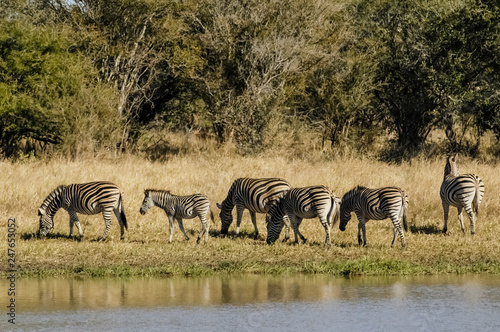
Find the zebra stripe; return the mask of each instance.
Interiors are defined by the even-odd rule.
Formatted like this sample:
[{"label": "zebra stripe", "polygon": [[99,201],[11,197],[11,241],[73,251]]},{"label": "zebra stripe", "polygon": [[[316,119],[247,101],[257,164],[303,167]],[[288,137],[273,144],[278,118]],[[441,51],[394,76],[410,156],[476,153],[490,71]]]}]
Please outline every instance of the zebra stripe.
[{"label": "zebra stripe", "polygon": [[456,163],[457,155],[447,156],[447,161],[445,167],[443,183],[440,189],[440,195],[444,212],[444,224],[443,233],[447,233],[447,227],[449,208],[450,205],[457,208],[458,212],[458,218],[460,222],[462,232],[465,232],[462,214],[462,210],[465,209],[471,224],[471,234],[475,234],[475,224],[477,217],[479,207],[483,198],[485,189],[483,181],[476,174],[468,174],[460,175]]},{"label": "zebra stripe", "polygon": [[182,218],[192,219],[198,216],[202,224],[202,228],[197,240],[198,244],[203,235],[205,236],[204,241],[208,242],[209,226],[206,219],[207,214],[210,212],[212,221],[213,221],[213,214],[210,209],[210,203],[208,198],[203,194],[196,194],[185,196],[178,196],[173,194],[169,191],[161,190],[147,189],[143,192],[145,196],[140,211],[143,216],[151,207],[156,206],[164,210],[169,220],[169,234],[170,232],[169,242],[172,242],[174,226],[174,219],[176,219],[180,229],[184,235],[186,240],[190,240],[185,231]]},{"label": "zebra stripe", "polygon": [[100,181],[80,184],[73,184],[65,186],[59,186],[49,194],[40,207],[38,213],[40,217],[39,224],[39,235],[44,238],[54,226],[53,218],[57,211],[62,208],[68,212],[70,218],[69,221],[70,228],[69,237],[71,237],[73,232],[73,225],[76,225],[81,241],[84,236],[77,214],[78,213],[89,215],[97,214],[102,212],[105,224],[105,230],[100,240],[105,240],[111,226],[111,212],[113,211],[120,225],[121,239],[124,239],[124,228],[127,229],[127,222],[123,207],[121,190],[113,183]]},{"label": "zebra stripe", "polygon": [[[287,181],[277,178],[263,178],[259,179],[245,178],[239,178],[232,183],[226,198],[221,204],[216,205],[221,210],[220,214],[221,222],[221,234],[227,234],[229,227],[233,221],[232,212],[233,207],[236,206],[237,220],[236,234],[239,235],[240,226],[243,212],[245,208],[249,210],[255,231],[254,237],[256,240],[259,234],[256,221],[256,213],[267,213],[270,207],[291,188]],[[287,233],[289,231],[287,226]]]},{"label": "zebra stripe", "polygon": [[[303,218],[318,218],[325,229],[326,235],[325,244],[329,247],[331,244],[330,234],[333,216],[334,216],[333,225],[338,221],[339,212],[340,199],[325,186],[311,186],[300,188],[294,188],[290,190],[275,204],[270,208],[266,218],[268,235],[267,236],[267,244],[273,243],[278,239],[284,224],[291,222],[295,237],[295,243],[298,243],[298,235],[305,244],[306,238],[300,233],[299,228]],[[287,233],[283,242],[287,241],[289,237]]]},{"label": "zebra stripe", "polygon": [[[405,246],[405,242],[403,230],[400,221],[402,217],[405,230],[407,230],[406,216],[406,212],[408,204],[408,197],[402,189],[395,187],[385,187],[377,189],[371,189],[361,186],[357,186],[343,196],[340,211],[340,223],[339,227],[341,231],[344,231],[347,224],[351,217],[351,212],[355,212],[358,219],[358,241],[359,245],[366,245],[366,230],[365,225],[368,220],[381,220],[390,218],[394,226],[394,234],[391,245],[393,246],[397,232],[400,236],[402,248]],[[362,232],[363,238],[360,237]]]}]

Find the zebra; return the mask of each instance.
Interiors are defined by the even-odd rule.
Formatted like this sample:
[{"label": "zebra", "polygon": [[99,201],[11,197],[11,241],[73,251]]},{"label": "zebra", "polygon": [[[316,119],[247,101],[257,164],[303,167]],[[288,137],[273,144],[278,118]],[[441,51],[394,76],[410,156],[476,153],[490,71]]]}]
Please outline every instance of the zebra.
[{"label": "zebra", "polygon": [[45,237],[54,227],[53,217],[61,207],[69,213],[69,227],[70,225],[69,237],[71,237],[73,232],[73,225],[76,225],[79,233],[79,239],[83,240],[84,235],[78,218],[77,213],[89,215],[97,214],[102,212],[105,224],[105,230],[100,239],[105,240],[111,226],[111,212],[113,211],[120,225],[121,239],[124,240],[124,229],[127,229],[127,220],[124,211],[122,199],[122,193],[118,186],[110,182],[99,181],[80,184],[61,185],[56,188],[46,197],[38,211],[39,218],[39,233],[40,237]]},{"label": "zebra", "polygon": [[[254,239],[257,239],[259,234],[256,221],[256,213],[267,213],[276,200],[283,196],[283,194],[291,188],[288,182],[279,178],[262,178],[258,179],[248,178],[239,178],[233,182],[226,197],[222,203],[216,205],[220,209],[221,229],[221,234],[226,235],[233,220],[232,213],[233,206],[236,206],[237,218],[236,231],[236,235],[239,234],[242,215],[245,208],[249,210],[252,222],[255,230]],[[287,233],[289,233],[289,229],[287,226]]]},{"label": "zebra", "polygon": [[457,155],[449,155],[447,159],[444,171],[444,176],[440,191],[440,195],[444,212],[444,224],[443,233],[447,233],[447,226],[449,206],[457,207],[460,224],[462,232],[465,233],[462,214],[464,208],[471,222],[471,234],[475,235],[475,222],[479,211],[479,207],[483,198],[485,189],[483,181],[476,174],[466,174],[460,175],[456,163]]},{"label": "zebra", "polygon": [[[368,220],[382,220],[387,218],[391,219],[394,226],[394,235],[391,243],[391,247],[393,246],[397,233],[399,233],[402,247],[405,247],[405,240],[400,221],[402,217],[405,231],[407,231],[406,211],[408,206],[409,200],[404,190],[397,187],[385,187],[376,189],[372,189],[361,186],[357,186],[348,192],[343,196],[340,211],[340,222],[339,227],[341,231],[344,231],[353,211],[354,211],[358,219],[358,244],[366,246],[366,230],[365,225]],[[363,236],[361,238],[361,231]]]},{"label": "zebra", "polygon": [[[300,188],[294,188],[287,191],[283,197],[275,204],[270,209],[266,216],[267,230],[267,243],[272,244],[278,239],[284,224],[291,223],[295,236],[295,243],[298,243],[298,235],[304,243],[308,240],[300,233],[299,228],[303,218],[313,218],[318,217],[325,230],[326,234],[325,245],[329,247],[331,245],[330,232],[333,218],[333,226],[338,221],[339,213],[340,198],[339,198],[325,186],[320,185]],[[283,242],[287,241],[289,237],[287,233]]]},{"label": "zebra", "polygon": [[169,229],[170,235],[169,240],[170,244],[172,241],[174,225],[174,219],[176,219],[180,229],[184,235],[186,240],[190,240],[185,231],[182,218],[192,219],[198,216],[202,224],[202,228],[197,240],[198,244],[203,235],[205,236],[204,241],[207,242],[209,233],[209,226],[206,220],[206,216],[210,211],[211,220],[214,220],[213,214],[210,208],[210,203],[208,198],[203,194],[196,194],[185,196],[178,196],[173,194],[169,191],[165,190],[145,189],[144,194],[145,196],[140,211],[141,215],[144,215],[151,207],[156,206],[164,210],[169,220]]}]

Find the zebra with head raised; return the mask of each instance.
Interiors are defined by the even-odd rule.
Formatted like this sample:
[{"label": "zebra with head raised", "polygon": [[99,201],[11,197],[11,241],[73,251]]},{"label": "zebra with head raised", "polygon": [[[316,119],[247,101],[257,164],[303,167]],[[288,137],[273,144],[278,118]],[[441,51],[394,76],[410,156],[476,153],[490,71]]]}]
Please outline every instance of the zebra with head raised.
[{"label": "zebra with head raised", "polygon": [[[330,234],[331,228],[338,220],[339,212],[340,199],[325,186],[308,186],[310,187],[296,188],[291,189],[270,208],[266,216],[267,228],[267,243],[270,244],[275,242],[278,238],[284,225],[290,222],[294,231],[295,237],[295,243],[298,243],[298,235],[302,241],[306,242],[305,237],[300,233],[299,228],[303,218],[314,218],[318,217],[325,230],[326,234],[325,245],[329,247],[331,244]],[[288,240],[288,235],[286,233],[284,242]]]},{"label": "zebra with head raised", "polygon": [[[233,207],[236,206],[237,220],[236,234],[239,235],[240,226],[243,212],[245,208],[249,210],[255,231],[254,237],[256,240],[259,234],[256,221],[256,213],[267,213],[276,200],[283,196],[283,194],[291,188],[287,181],[277,178],[263,178],[259,179],[245,178],[239,178],[232,183],[226,198],[221,204],[216,205],[221,210],[220,214],[221,222],[221,234],[227,234],[229,227],[233,221],[232,212]],[[287,226],[287,233],[289,231]]]},{"label": "zebra with head raised", "polygon": [[408,197],[402,189],[395,187],[385,187],[377,189],[371,189],[361,186],[357,186],[348,192],[343,196],[340,211],[340,223],[339,227],[341,231],[344,231],[347,224],[351,217],[351,212],[355,212],[358,219],[358,244],[366,245],[366,230],[365,225],[368,220],[381,220],[390,218],[394,226],[394,234],[391,245],[393,246],[397,232],[400,236],[402,248],[406,245],[400,221],[402,217],[404,228],[407,232],[406,212],[408,204]]},{"label": "zebra with head raised", "polygon": [[185,231],[182,218],[191,219],[197,217],[201,220],[202,228],[197,240],[198,244],[204,234],[204,241],[207,242],[209,233],[209,226],[206,219],[207,214],[210,212],[211,219],[214,220],[212,211],[210,209],[210,203],[208,198],[203,194],[196,194],[185,196],[178,196],[173,194],[169,191],[163,190],[145,189],[144,194],[145,196],[140,211],[143,216],[151,207],[156,206],[164,210],[169,220],[169,231],[170,233],[169,242],[172,242],[174,223],[174,219],[176,219],[180,229],[184,235],[186,240],[190,240]]},{"label": "zebra with head raised", "polygon": [[458,218],[460,222],[462,232],[465,232],[463,222],[462,211],[464,208],[471,222],[471,234],[475,234],[475,223],[478,212],[485,190],[483,181],[476,174],[466,174],[460,175],[456,163],[457,155],[452,155],[447,157],[444,173],[444,178],[440,190],[440,195],[444,212],[444,224],[443,233],[447,233],[447,226],[449,206],[457,207],[458,211]]},{"label": "zebra with head raised", "polygon": [[109,182],[89,182],[91,183],[73,184],[65,186],[60,186],[51,192],[43,202],[38,211],[39,218],[39,235],[44,238],[54,226],[53,217],[60,208],[66,209],[70,217],[69,222],[70,228],[69,237],[72,237],[73,225],[76,225],[81,241],[84,236],[77,214],[78,213],[89,215],[97,214],[102,212],[105,223],[105,230],[100,240],[105,240],[111,226],[111,212],[113,211],[120,225],[121,239],[124,239],[124,228],[127,229],[127,222],[123,208],[122,197],[122,193],[118,187],[114,184]]}]

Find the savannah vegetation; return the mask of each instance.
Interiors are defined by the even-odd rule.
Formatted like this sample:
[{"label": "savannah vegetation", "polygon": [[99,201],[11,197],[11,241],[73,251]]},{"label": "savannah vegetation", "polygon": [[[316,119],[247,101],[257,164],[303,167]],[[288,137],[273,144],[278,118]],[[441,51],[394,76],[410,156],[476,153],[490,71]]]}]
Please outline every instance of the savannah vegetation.
[{"label": "savannah vegetation", "polygon": [[[175,145],[167,136],[172,133],[198,137],[210,143],[233,146],[236,153],[243,155],[254,154],[278,147],[283,151],[308,149],[319,143],[325,151],[372,152],[383,160],[398,161],[450,151],[480,158],[480,145],[486,134],[495,139],[489,155],[498,155],[498,140],[500,136],[500,9],[496,0],[397,1],[393,0],[288,0],[284,1],[192,0],[114,0],[108,1],[66,0],[7,0],[0,5],[0,151],[4,158],[15,160],[45,157],[86,158],[103,152],[117,155],[126,152],[153,160],[165,160],[167,155],[185,152],[186,147]],[[443,139],[438,145],[431,137],[435,129],[444,132]]]},{"label": "savannah vegetation", "polygon": [[[80,161],[58,160],[18,163],[0,162],[0,171],[4,178],[0,195],[2,203],[0,218],[16,217],[18,223],[16,253],[19,276],[118,276],[223,275],[233,273],[277,274],[316,273],[335,275],[392,275],[458,273],[500,273],[500,254],[498,212],[500,208],[500,189],[499,169],[496,164],[480,164],[470,159],[459,161],[460,171],[479,173],[486,185],[485,197],[480,207],[475,236],[471,235],[468,221],[465,215],[465,235],[461,232],[455,208],[451,210],[448,235],[442,235],[443,215],[439,193],[444,167],[444,158],[392,165],[375,160],[344,157],[329,161],[285,158],[278,156],[243,157],[232,154],[207,154],[171,158],[167,163],[153,162],[131,156],[116,159]],[[248,211],[244,212],[240,237],[234,237],[235,225],[231,225],[228,237],[220,237],[220,223],[215,203],[223,201],[233,180],[241,176],[261,177],[266,176],[286,178],[293,186],[324,184],[340,196],[358,184],[374,187],[397,185],[408,191],[410,202],[408,212],[409,231],[405,232],[406,248],[402,249],[398,241],[390,248],[394,228],[389,220],[367,222],[367,247],[358,246],[356,216],[348,223],[345,232],[339,232],[338,223],[332,228],[332,246],[328,250],[324,245],[324,230],[318,219],[305,219],[301,226],[301,232],[308,240],[306,244],[281,243],[285,233],[274,245],[267,245],[265,239],[267,233],[264,215],[257,215],[260,238],[253,240],[253,228]],[[104,228],[103,215],[79,216],[86,238],[81,242],[75,237],[68,240],[69,218],[63,209],[55,215],[55,227],[47,239],[38,239],[35,234],[38,229],[37,209],[48,193],[59,184],[90,181],[96,179],[106,179],[119,185],[124,192],[124,205],[128,223],[125,239],[121,242],[118,223],[115,218],[106,242],[97,242]],[[215,224],[210,223],[210,236],[206,244],[195,242],[202,226],[197,218],[183,221],[190,240],[186,241],[176,224],[172,244],[168,239],[168,220],[163,210],[154,207],[144,216],[139,213],[145,188],[164,188],[181,195],[202,192],[209,197],[216,216]],[[0,230],[6,235],[6,223],[2,223]],[[0,249],[6,251],[6,241],[1,241]]]},{"label": "savannah vegetation", "polygon": [[[0,173],[2,177],[0,219],[15,217],[18,225],[16,253],[19,276],[77,275],[90,276],[191,275],[238,273],[325,273],[333,275],[367,275],[488,272],[500,273],[498,174],[500,127],[500,9],[496,1],[463,0],[417,1],[374,0],[196,1],[124,0],[96,1],[78,0],[9,0],[0,2]],[[407,248],[391,247],[392,225],[389,220],[367,222],[367,247],[357,246],[357,222],[354,216],[344,233],[333,227],[331,249],[323,248],[324,231],[318,220],[304,220],[300,229],[309,241],[302,245],[282,244],[266,245],[263,237],[254,242],[248,212],[244,214],[241,237],[219,237],[220,221],[212,225],[207,244],[195,245],[200,226],[198,219],[183,222],[191,240],[186,243],[176,225],[173,244],[168,244],[167,217],[158,208],[141,217],[139,210],[145,188],[168,189],[180,195],[202,192],[210,198],[216,215],[215,203],[223,200],[233,180],[242,177],[282,177],[296,187],[323,184],[340,196],[357,184],[372,187],[395,185],[407,190],[410,200],[408,214],[410,231],[405,233]],[[112,181],[122,188],[129,227],[125,240],[120,242],[115,218],[109,241],[95,242],[105,226],[101,215],[80,217],[87,238],[82,242],[66,238],[70,227],[64,210],[57,213],[52,237],[42,240],[35,237],[38,226],[36,211],[47,194],[58,185],[98,180]],[[487,188],[476,227],[476,235],[471,237],[466,216],[466,234],[461,233],[454,208],[450,211],[449,236],[441,233],[443,218],[439,193],[446,152],[460,152],[459,170],[479,174]],[[266,232],[263,214],[257,218],[262,237]],[[0,231],[6,235],[6,222],[0,223]],[[0,242],[0,250],[6,251],[6,241]]]}]

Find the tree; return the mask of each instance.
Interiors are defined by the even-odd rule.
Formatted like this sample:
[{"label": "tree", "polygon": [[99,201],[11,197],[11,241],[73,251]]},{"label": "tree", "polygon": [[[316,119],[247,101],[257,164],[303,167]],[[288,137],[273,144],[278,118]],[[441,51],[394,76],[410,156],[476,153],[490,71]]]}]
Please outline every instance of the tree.
[{"label": "tree", "polygon": [[0,146],[5,157],[17,157],[30,153],[35,153],[53,145],[74,157],[84,149],[90,152],[103,147],[114,149],[116,134],[120,127],[119,123],[113,118],[114,110],[113,97],[109,95],[109,89],[93,80],[95,71],[91,64],[79,55],[72,47],[73,36],[70,31],[53,27],[34,27],[30,24],[18,21],[0,21],[0,106]]}]

